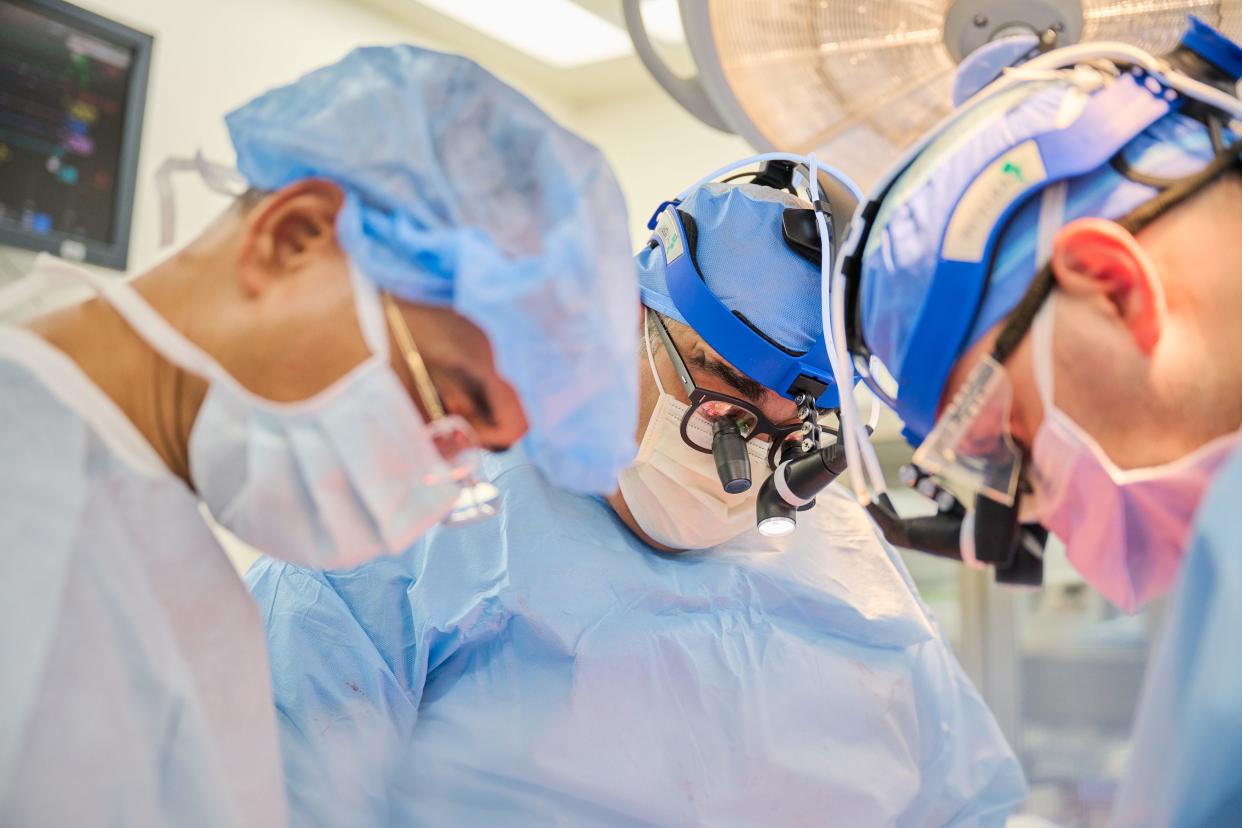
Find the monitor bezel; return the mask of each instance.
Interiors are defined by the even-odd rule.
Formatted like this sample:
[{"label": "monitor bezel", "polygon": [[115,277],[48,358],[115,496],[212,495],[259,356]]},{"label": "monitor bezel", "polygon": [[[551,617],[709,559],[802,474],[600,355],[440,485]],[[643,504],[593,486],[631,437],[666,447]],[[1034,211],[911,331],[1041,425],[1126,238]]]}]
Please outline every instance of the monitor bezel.
[{"label": "monitor bezel", "polygon": [[127,269],[148,83],[154,36],[61,0],[0,0],[0,2],[23,8],[97,35],[102,39],[133,50],[134,60],[131,69],[113,202],[114,220],[113,238],[110,242],[67,238],[66,234],[45,235],[0,226],[0,245],[38,252],[50,252],[64,257],[122,271]]}]

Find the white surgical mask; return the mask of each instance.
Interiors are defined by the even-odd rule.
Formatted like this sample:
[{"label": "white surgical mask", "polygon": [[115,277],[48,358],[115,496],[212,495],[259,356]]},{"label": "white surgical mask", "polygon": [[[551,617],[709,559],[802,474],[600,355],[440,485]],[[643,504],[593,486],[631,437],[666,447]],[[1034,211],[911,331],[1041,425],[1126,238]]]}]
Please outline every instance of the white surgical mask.
[{"label": "white surgical mask", "polygon": [[264,552],[313,568],[342,568],[360,564],[380,554],[399,553],[448,514],[461,489],[389,361],[388,342],[375,288],[355,270],[352,276],[364,334],[373,354],[333,385],[304,402],[277,405],[252,395],[216,366],[202,372],[211,382],[188,441],[190,476],[204,502],[221,524]]},{"label": "white surgical mask", "polygon": [[723,491],[712,455],[692,448],[681,437],[681,423],[689,406],[665,392],[652,358],[649,337],[643,336],[649,364],[660,394],[644,433],[635,462],[620,473],[619,487],[626,504],[643,532],[662,545],[675,549],[702,549],[716,546],[754,527],[756,523],[756,497],[762,481],[769,473],[767,443],[755,440],[746,443],[752,470],[758,472],[749,490],[741,494],[729,494]]},{"label": "white surgical mask", "polygon": [[363,335],[373,353],[345,376],[310,399],[295,403],[274,403],[249,392],[214,359],[169,324],[127,282],[107,279],[62,263],[52,269],[87,281],[164,359],[209,383],[189,438],[189,472],[192,483],[217,520],[244,541],[269,554],[312,568],[345,568],[385,553],[399,553],[449,512],[461,486],[432,441],[430,432],[389,363],[387,332],[375,288],[356,271],[351,272]]},{"label": "white surgical mask", "polygon": [[[377,288],[352,266],[350,274],[359,323],[371,355],[342,378],[308,400],[285,404],[270,402],[246,390],[213,359],[155,314],[132,290],[118,289],[110,299],[143,337],[173,363],[208,381],[209,387],[189,436],[189,474],[194,487],[219,523],[259,550],[302,566],[327,569],[352,567],[379,555],[399,553],[448,514],[462,490],[460,472],[445,461],[390,363],[388,334]],[[161,211],[161,244],[173,241],[175,216],[171,176],[178,171],[196,172],[209,189],[233,197],[245,191],[246,181],[233,169],[204,159],[200,151],[193,159],[169,158],[155,173]],[[448,416],[438,424],[453,427]]]},{"label": "white surgical mask", "polygon": [[1111,460],[1095,440],[1055,406],[1053,399],[1053,334],[1056,292],[1052,293],[1034,322],[1032,333],[1036,380],[1044,407],[1044,418],[1032,444],[1032,461],[1040,522],[1064,542],[1068,559],[1094,588],[1120,609],[1130,612],[1168,591],[1174,583],[1200,499],[1239,440],[1237,434],[1224,436],[1173,462],[1161,466],[1122,470]]}]

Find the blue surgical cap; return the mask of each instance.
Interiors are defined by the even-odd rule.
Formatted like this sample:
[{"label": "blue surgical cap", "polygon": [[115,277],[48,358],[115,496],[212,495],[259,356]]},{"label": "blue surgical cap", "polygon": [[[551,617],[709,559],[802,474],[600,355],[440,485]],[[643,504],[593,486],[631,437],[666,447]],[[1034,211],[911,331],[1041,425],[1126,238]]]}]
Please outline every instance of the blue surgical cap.
[{"label": "blue surgical cap", "polygon": [[[783,238],[782,212],[789,207],[810,208],[809,203],[776,189],[754,185],[707,184],[693,191],[677,208],[691,216],[698,233],[694,257],[707,287],[727,308],[741,314],[770,339],[789,350],[805,354],[822,334],[820,268],[792,251]],[[666,260],[661,248],[649,247],[637,255],[642,304],[683,324],[688,324],[670,297],[666,277]]]},{"label": "blue surgical cap", "polygon": [[1040,40],[1033,35],[1018,35],[1003,38],[980,47],[966,56],[958,67],[951,90],[952,103],[957,108],[1001,76],[1006,68],[1019,64],[1038,49]]},{"label": "blue surgical cap", "polygon": [[[861,261],[861,318],[864,340],[893,376],[903,377],[906,357],[916,349],[946,347],[942,342],[911,342],[911,335],[928,300],[947,225],[956,207],[954,200],[961,187],[1001,153],[1054,128],[1078,91],[1066,83],[1031,79],[960,110],[892,185],[877,214]],[[984,299],[959,353],[966,350],[1008,315],[1021,299],[1044,263],[1036,260],[1041,194],[1037,190],[1018,208],[999,239]],[[1215,156],[1208,129],[1200,122],[1174,112],[1161,118],[1129,142],[1119,155],[1132,170],[1156,178],[1175,179],[1201,171]],[[1129,179],[1107,163],[1091,172],[1067,181],[1063,223],[1083,216],[1118,220],[1158,194],[1157,188]],[[904,411],[899,390],[898,414],[930,423],[936,413]]]},{"label": "blue surgical cap", "polygon": [[345,204],[336,220],[341,244],[359,270],[382,289],[411,302],[450,306],[479,325],[490,338],[500,372],[515,385],[531,425],[525,444],[533,460],[554,483],[579,491],[607,493],[635,454],[637,297],[623,198],[606,162],[595,148],[555,123],[533,103],[468,59],[405,45],[356,49],[341,61],[260,96],[226,116],[241,172],[253,186],[272,190],[311,176],[331,180],[345,191]]}]

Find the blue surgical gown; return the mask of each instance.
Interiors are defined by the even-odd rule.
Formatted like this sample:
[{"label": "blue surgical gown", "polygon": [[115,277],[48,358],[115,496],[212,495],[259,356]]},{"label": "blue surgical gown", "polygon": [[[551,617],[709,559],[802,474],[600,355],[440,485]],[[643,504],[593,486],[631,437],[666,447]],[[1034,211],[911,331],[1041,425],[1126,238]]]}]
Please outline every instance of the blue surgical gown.
[{"label": "blue surgical gown", "polygon": [[1201,505],[1165,626],[1153,658],[1137,717],[1131,762],[1119,794],[1113,821],[1115,826],[1167,826],[1174,828],[1242,825],[1242,508],[1242,451],[1238,449],[1217,476]]},{"label": "blue surgical gown", "polygon": [[1026,793],[1021,768],[918,597],[902,564],[849,496],[832,489],[788,539],[766,539],[753,532],[708,552],[659,555],[636,539],[602,500],[567,493],[548,485],[518,451],[488,458],[486,471],[503,495],[500,517],[465,527],[436,529],[402,556],[341,573],[312,573],[268,559],[255,564],[247,579],[266,619],[293,819],[300,825],[518,826],[741,825],[999,825]]}]

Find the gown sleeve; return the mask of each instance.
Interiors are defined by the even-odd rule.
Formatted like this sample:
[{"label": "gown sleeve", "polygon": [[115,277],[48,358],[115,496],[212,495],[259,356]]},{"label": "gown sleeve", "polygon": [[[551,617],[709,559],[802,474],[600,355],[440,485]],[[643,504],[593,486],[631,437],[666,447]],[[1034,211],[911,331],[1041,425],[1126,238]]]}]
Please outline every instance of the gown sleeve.
[{"label": "gown sleeve", "polygon": [[262,558],[247,572],[246,581],[260,606],[267,632],[274,694],[292,825],[299,826],[374,826],[388,822],[388,793],[392,774],[416,722],[422,680],[416,676],[412,686],[390,660],[394,654],[384,651],[338,590],[329,575]]},{"label": "gown sleeve", "polygon": [[1165,626],[1148,672],[1136,720],[1130,763],[1120,789],[1113,818],[1113,826],[1203,826],[1236,825],[1242,816],[1242,534],[1238,495],[1242,488],[1242,451],[1237,451],[1219,474],[1201,506]]}]

